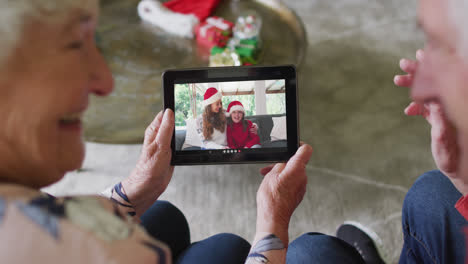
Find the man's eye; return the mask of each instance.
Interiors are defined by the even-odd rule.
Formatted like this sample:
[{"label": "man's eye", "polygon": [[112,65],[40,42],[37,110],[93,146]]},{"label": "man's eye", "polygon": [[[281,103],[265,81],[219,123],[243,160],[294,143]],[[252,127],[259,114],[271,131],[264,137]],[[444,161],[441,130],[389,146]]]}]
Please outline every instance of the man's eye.
[{"label": "man's eye", "polygon": [[67,44],[67,49],[81,49],[83,47],[84,43],[80,41],[75,41],[77,42],[73,42],[68,45]]}]

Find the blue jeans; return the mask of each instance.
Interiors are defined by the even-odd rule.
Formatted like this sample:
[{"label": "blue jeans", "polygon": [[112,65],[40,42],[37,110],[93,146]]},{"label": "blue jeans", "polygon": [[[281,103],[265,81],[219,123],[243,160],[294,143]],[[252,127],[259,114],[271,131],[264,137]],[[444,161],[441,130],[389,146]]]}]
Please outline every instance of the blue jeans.
[{"label": "blue jeans", "polygon": [[446,176],[439,171],[431,171],[422,175],[413,185],[406,196],[403,206],[402,222],[404,237],[404,245],[401,253],[400,260],[400,264],[413,263],[448,263],[453,264],[464,263],[465,255],[465,239],[462,228],[468,224],[464,218],[454,207],[461,195]]},{"label": "blue jeans", "polygon": [[179,263],[183,264],[190,263],[217,263],[236,264],[244,262],[250,250],[250,244],[244,239],[236,235],[224,233],[213,236],[201,241],[193,243],[190,242],[190,233],[188,224],[185,217],[181,211],[169,202],[165,201],[158,201],[143,214],[141,218],[143,226],[151,236],[160,241],[165,243],[170,248],[172,253],[173,263]]},{"label": "blue jeans", "polygon": [[[438,171],[431,171],[419,177],[407,194],[403,206],[402,220],[404,237],[404,244],[400,258],[400,264],[413,263],[464,263],[465,253],[465,239],[462,229],[468,223],[453,206],[461,196],[447,177]],[[158,201],[142,216],[142,224],[152,236],[168,245],[171,249],[175,263],[225,263],[229,264],[244,263],[250,249],[250,244],[242,238],[231,234],[219,234],[196,243],[190,244],[190,237],[189,228],[184,216],[178,209],[168,202]],[[358,252],[350,245],[340,239],[318,233],[307,233],[295,240],[289,245],[287,255],[287,263],[293,264],[312,263],[325,263],[329,264],[340,263],[364,263]]]},{"label": "blue jeans", "polygon": [[[163,201],[157,201],[141,218],[142,224],[150,235],[169,246],[171,250],[174,263],[179,263],[183,264],[192,263],[210,263],[243,264],[245,261],[250,250],[251,245],[244,239],[238,236],[231,234],[219,234],[198,242],[191,244],[190,237],[189,226],[182,212],[169,202]],[[318,233],[307,233],[292,242],[289,246],[287,256],[287,262],[296,264],[307,263],[363,263],[357,251],[351,246],[339,239]]]},{"label": "blue jeans", "polygon": [[294,240],[288,247],[286,262],[289,264],[307,264],[311,263],[342,264],[366,264],[355,248],[342,240],[337,238],[319,233],[307,233]]}]

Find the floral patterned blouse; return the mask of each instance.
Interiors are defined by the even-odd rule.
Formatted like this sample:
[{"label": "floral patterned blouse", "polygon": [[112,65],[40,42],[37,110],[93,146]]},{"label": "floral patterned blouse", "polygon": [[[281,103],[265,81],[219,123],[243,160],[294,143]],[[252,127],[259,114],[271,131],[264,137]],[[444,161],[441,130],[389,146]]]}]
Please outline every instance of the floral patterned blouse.
[{"label": "floral patterned blouse", "polygon": [[33,189],[13,184],[0,184],[0,249],[1,263],[13,264],[18,263],[107,263],[171,263],[170,254],[168,247],[150,237],[132,216],[132,208],[119,193],[120,185],[115,186],[108,198],[87,196],[81,196],[57,198]]}]

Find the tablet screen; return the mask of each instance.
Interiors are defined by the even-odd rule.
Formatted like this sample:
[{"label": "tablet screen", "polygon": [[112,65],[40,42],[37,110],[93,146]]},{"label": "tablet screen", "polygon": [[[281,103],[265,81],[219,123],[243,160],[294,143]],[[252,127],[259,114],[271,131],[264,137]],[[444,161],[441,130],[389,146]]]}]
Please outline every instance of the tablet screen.
[{"label": "tablet screen", "polygon": [[171,144],[173,165],[190,165],[232,163],[279,162],[287,161],[297,150],[299,143],[297,104],[297,87],[296,72],[294,66],[251,66],[249,67],[223,67],[171,70],[166,71],[163,75],[164,97],[165,108],[169,108],[175,111],[175,126],[173,140]]},{"label": "tablet screen", "polygon": [[287,151],[286,86],[286,79],[238,81],[220,82],[180,83],[174,84],[175,138],[176,152],[183,151],[206,151],[224,153],[261,152],[267,152],[273,149]]}]

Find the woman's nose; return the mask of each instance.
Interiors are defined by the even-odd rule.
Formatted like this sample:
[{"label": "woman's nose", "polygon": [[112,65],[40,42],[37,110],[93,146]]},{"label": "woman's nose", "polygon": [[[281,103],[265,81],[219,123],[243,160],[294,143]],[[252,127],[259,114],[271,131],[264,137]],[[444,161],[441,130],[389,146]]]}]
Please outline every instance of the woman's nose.
[{"label": "woman's nose", "polygon": [[110,70],[106,62],[101,54],[95,45],[93,43],[92,54],[90,64],[90,77],[91,87],[90,85],[91,92],[99,96],[106,96],[110,94],[113,90],[114,86],[114,81]]}]

